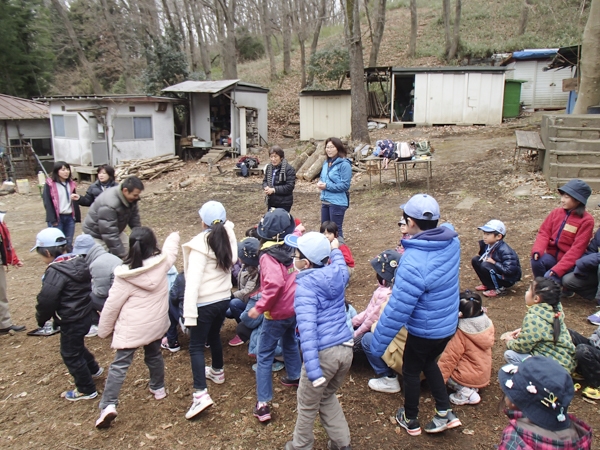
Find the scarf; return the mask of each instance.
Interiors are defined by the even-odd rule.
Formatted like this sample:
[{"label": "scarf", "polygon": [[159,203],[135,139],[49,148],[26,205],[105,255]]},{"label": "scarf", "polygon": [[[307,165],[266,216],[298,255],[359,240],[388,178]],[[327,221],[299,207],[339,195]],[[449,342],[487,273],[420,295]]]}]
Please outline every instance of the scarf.
[{"label": "scarf", "polygon": [[[285,173],[287,168],[287,162],[285,158],[283,158],[279,166],[279,170],[277,174],[277,182],[280,184],[284,183],[288,180]],[[266,174],[267,184],[270,188],[274,187],[273,172],[275,168],[272,164],[268,164],[266,170]]]}]

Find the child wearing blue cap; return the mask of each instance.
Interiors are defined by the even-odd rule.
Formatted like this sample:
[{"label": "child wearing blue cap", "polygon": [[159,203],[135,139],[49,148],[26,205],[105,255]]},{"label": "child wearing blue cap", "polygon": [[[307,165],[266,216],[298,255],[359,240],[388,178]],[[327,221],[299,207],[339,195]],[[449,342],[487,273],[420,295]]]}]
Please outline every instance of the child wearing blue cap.
[{"label": "child wearing blue cap", "polygon": [[343,383],[353,359],[353,337],[346,323],[345,300],[345,288],[348,278],[346,264],[337,239],[333,239],[331,244],[325,235],[315,232],[310,232],[300,237],[289,235],[285,237],[285,242],[296,249],[294,260],[294,266],[299,272],[295,279],[297,284],[294,301],[304,363],[302,369],[297,397],[297,410],[298,416],[292,440],[286,443],[285,450],[301,450],[313,448],[314,438],[313,428],[315,419],[318,413],[329,438],[328,448],[337,450],[350,449],[350,431],[336,393]]}]

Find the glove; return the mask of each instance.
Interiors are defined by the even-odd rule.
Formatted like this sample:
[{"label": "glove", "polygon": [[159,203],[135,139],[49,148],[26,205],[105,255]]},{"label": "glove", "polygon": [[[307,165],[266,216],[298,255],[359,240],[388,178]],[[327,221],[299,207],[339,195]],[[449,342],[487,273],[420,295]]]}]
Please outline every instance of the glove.
[{"label": "glove", "polygon": [[319,377],[319,378],[315,380],[311,383],[314,385],[312,386],[316,388],[322,385],[327,381],[325,377]]}]

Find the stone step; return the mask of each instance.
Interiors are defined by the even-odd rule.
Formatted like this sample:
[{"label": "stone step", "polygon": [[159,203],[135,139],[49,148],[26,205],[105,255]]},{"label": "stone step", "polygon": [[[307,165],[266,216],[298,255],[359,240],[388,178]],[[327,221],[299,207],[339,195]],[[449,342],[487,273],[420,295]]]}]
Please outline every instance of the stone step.
[{"label": "stone step", "polygon": [[595,151],[600,152],[600,140],[569,139],[567,138],[549,138],[552,139],[561,139],[556,141],[550,140],[545,144],[547,150],[578,151]]},{"label": "stone step", "polygon": [[[549,177],[548,184],[550,189],[555,189],[559,186],[561,186],[565,184],[573,178],[553,177]],[[585,182],[594,190],[596,191],[600,190],[600,177],[590,177],[588,178],[580,178]]]},{"label": "stone step", "polygon": [[550,177],[563,178],[569,179],[572,178],[578,178],[582,179],[587,178],[594,178],[598,177],[600,180],[600,164],[572,164],[554,163],[550,163],[549,168],[549,173]]},{"label": "stone step", "polygon": [[558,138],[569,138],[595,140],[600,139],[600,128],[590,127],[568,127],[557,126],[550,128],[549,133],[550,136],[549,139]]},{"label": "stone step", "polygon": [[576,164],[583,166],[592,164],[596,164],[600,165],[600,152],[595,152],[589,151],[585,152],[567,151],[551,151],[545,156],[549,159],[549,163]]}]

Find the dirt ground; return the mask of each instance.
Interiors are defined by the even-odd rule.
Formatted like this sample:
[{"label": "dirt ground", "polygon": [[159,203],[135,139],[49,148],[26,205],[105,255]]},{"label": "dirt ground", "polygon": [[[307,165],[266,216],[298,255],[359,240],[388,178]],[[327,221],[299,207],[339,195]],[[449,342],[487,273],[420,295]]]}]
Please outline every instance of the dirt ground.
[{"label": "dirt ground", "polygon": [[[183,417],[191,402],[192,381],[187,338],[181,337],[182,351],[172,354],[165,351],[167,398],[156,402],[148,391],[148,373],[139,351],[121,392],[118,418],[109,430],[98,431],[93,426],[98,414],[98,400],[69,403],[60,397],[61,392],[74,387],[59,354],[59,337],[29,337],[24,334],[0,336],[0,447],[20,449],[36,447],[81,449],[132,448],[278,449],[291,437],[295,421],[295,390],[278,384],[283,371],[274,375],[273,421],[261,425],[251,414],[255,399],[255,380],[246,346],[231,348],[225,344],[234,336],[234,321],[227,321],[223,329],[226,382],[222,385],[208,384],[215,405],[190,422]],[[440,202],[443,220],[453,223],[460,236],[462,250],[460,279],[462,289],[473,289],[478,283],[469,261],[477,253],[478,227],[493,217],[504,221],[508,229],[507,242],[519,253],[525,276],[505,297],[484,300],[495,326],[497,339],[493,353],[495,373],[502,364],[503,345],[498,336],[519,326],[525,313],[524,293],[531,274],[528,256],[539,225],[550,210],[558,206],[558,195],[546,200],[540,196],[551,194],[540,176],[529,172],[524,164],[516,172],[512,163],[514,131],[505,126],[496,128],[440,128],[374,132],[373,139],[385,136],[392,139],[429,137],[437,150],[430,193]],[[454,407],[464,426],[438,435],[411,437],[398,427],[392,417],[402,402],[402,394],[384,394],[370,391],[366,382],[374,375],[364,357],[357,357],[339,396],[352,432],[352,446],[356,449],[406,449],[411,448],[492,449],[508,421],[499,408],[501,392],[494,374],[490,386],[482,390],[480,405]],[[259,178],[245,179],[211,175],[196,162],[190,162],[179,172],[148,184],[140,205],[143,224],[153,227],[161,241],[170,231],[179,230],[184,243],[201,230],[197,211],[203,202],[213,199],[223,202],[240,238],[265,210]],[[356,175],[344,227],[347,241],[354,254],[357,270],[346,297],[359,311],[365,308],[376,285],[376,278],[368,261],[379,252],[397,245],[399,205],[415,193],[426,190],[425,179],[417,172],[409,174],[409,181],[397,189],[392,170],[384,172],[382,184],[374,174],[370,190],[368,174]],[[35,328],[35,303],[44,267],[36,253],[29,253],[38,231],[45,226],[42,202],[37,192],[26,196],[16,194],[0,198],[0,209],[8,211],[7,218],[17,252],[26,265],[7,274],[13,322]],[[302,219],[308,231],[318,229],[320,207],[316,185],[298,182],[292,214]],[[584,318],[596,309],[589,301],[576,297],[565,302],[567,325],[588,336],[594,329]],[[598,405],[577,394],[569,410],[596,428],[600,425]],[[108,368],[113,356],[109,341],[95,337],[85,341],[103,367]],[[424,423],[432,416],[434,407],[428,388],[422,387],[420,419]],[[327,436],[317,420],[315,449],[326,449]],[[529,184],[532,195],[515,197],[512,190]],[[457,209],[457,205],[469,197],[474,199],[472,209]],[[187,189],[177,189],[177,183],[188,177],[195,181]],[[592,213],[600,220],[600,212],[594,203]],[[104,375],[97,384],[101,393],[105,379]],[[231,168],[233,163],[223,162],[224,168]]]}]

